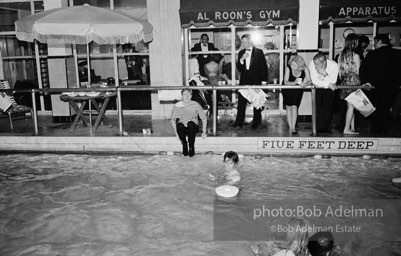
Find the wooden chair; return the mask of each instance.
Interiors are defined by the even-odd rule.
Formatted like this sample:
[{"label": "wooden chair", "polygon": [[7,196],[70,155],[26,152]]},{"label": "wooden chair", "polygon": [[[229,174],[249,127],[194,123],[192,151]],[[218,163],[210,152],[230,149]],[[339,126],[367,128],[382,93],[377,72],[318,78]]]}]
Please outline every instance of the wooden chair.
[{"label": "wooden chair", "polygon": [[[31,117],[33,122],[33,109],[29,107],[24,105],[20,105],[16,103],[14,97],[11,95],[7,94],[7,100],[10,101],[11,99],[11,106],[10,106],[6,109],[0,109],[0,113],[4,115],[8,115],[9,118],[11,131],[13,131],[14,127],[12,122],[13,120],[13,115],[15,116],[19,114],[24,114],[24,117],[26,113],[31,113]],[[9,82],[4,80],[0,82],[0,89],[10,89]],[[0,97],[0,101],[6,100],[2,97]]]}]

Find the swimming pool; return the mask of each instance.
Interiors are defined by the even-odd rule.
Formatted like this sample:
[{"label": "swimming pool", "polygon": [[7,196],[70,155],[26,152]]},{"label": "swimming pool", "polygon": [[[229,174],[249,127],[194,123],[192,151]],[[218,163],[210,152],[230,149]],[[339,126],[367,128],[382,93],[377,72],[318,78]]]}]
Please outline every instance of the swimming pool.
[{"label": "swimming pool", "polygon": [[[216,185],[208,180],[208,173],[223,170],[222,155],[197,155],[193,158],[164,155],[87,155],[71,154],[66,155],[50,154],[10,154],[0,157],[0,255],[252,255],[251,247],[258,241],[216,241],[213,236],[213,216]],[[391,178],[401,175],[401,159],[371,159],[334,157],[330,159],[267,157],[258,160],[252,156],[242,156],[239,169],[242,174],[240,198],[246,200],[273,199],[336,198],[401,199],[401,189],[391,185]],[[401,237],[394,237],[394,241],[370,241],[368,236],[361,235],[364,241],[341,241],[341,237],[336,237],[345,255],[365,255],[372,250],[385,247],[401,254]],[[283,241],[262,242],[273,251],[283,245]]]}]

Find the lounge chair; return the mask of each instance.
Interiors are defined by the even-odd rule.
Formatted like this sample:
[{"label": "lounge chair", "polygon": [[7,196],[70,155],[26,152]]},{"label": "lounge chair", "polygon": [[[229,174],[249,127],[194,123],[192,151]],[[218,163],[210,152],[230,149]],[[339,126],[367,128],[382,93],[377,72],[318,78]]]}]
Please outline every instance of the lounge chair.
[{"label": "lounge chair", "polygon": [[[8,115],[9,118],[11,131],[13,131],[14,127],[12,122],[13,120],[13,116],[16,116],[20,114],[24,114],[28,113],[32,114],[29,116],[33,119],[33,109],[29,107],[24,105],[20,105],[16,103],[14,97],[8,93],[2,92],[0,94],[0,114],[7,115]],[[5,80],[1,80],[3,81],[0,81],[0,89],[10,89],[9,82]]]}]

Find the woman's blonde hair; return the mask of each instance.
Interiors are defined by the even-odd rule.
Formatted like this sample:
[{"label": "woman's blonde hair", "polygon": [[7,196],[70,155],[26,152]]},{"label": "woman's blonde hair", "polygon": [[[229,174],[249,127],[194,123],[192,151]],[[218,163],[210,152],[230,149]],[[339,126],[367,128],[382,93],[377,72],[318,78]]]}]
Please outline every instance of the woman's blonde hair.
[{"label": "woman's blonde hair", "polygon": [[309,222],[303,219],[292,218],[289,222],[288,225],[287,239],[288,243],[288,249],[292,251],[296,256],[304,256],[308,255],[307,252],[308,235],[309,226],[310,228]]},{"label": "woman's blonde hair", "polygon": [[288,62],[288,66],[289,65],[294,62],[298,65],[301,70],[304,70],[306,68],[306,64],[303,58],[299,55],[294,55],[296,56],[292,56]]}]

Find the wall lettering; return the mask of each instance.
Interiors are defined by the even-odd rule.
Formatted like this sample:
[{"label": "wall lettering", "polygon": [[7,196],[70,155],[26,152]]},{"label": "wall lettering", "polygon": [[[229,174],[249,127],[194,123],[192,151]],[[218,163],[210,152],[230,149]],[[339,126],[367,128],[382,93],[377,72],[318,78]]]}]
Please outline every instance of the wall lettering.
[{"label": "wall lettering", "polygon": [[234,20],[233,21],[241,22],[249,20],[266,20],[271,19],[273,20],[282,18],[282,10],[244,10],[242,11],[207,11],[197,12],[196,17],[197,21],[207,21],[212,20],[217,22]]},{"label": "wall lettering", "polygon": [[271,19],[280,18],[280,10],[263,10],[259,12],[259,14],[260,18],[265,19]]},{"label": "wall lettering", "polygon": [[304,150],[334,151],[340,150],[344,151],[360,151],[377,150],[378,144],[378,140],[373,140],[365,139],[367,140],[355,139],[330,139],[326,140],[318,139],[301,139],[297,140],[291,139],[258,139],[258,149],[273,150],[279,150],[292,149],[301,151]]},{"label": "wall lettering", "polygon": [[198,15],[197,19],[200,20],[209,20],[208,16],[207,18],[207,13],[205,12],[201,13],[203,12],[199,12]]},{"label": "wall lettering", "polygon": [[364,7],[341,7],[339,11],[339,16],[383,16],[394,15],[398,12],[396,6],[384,6],[370,7],[366,6]]}]

